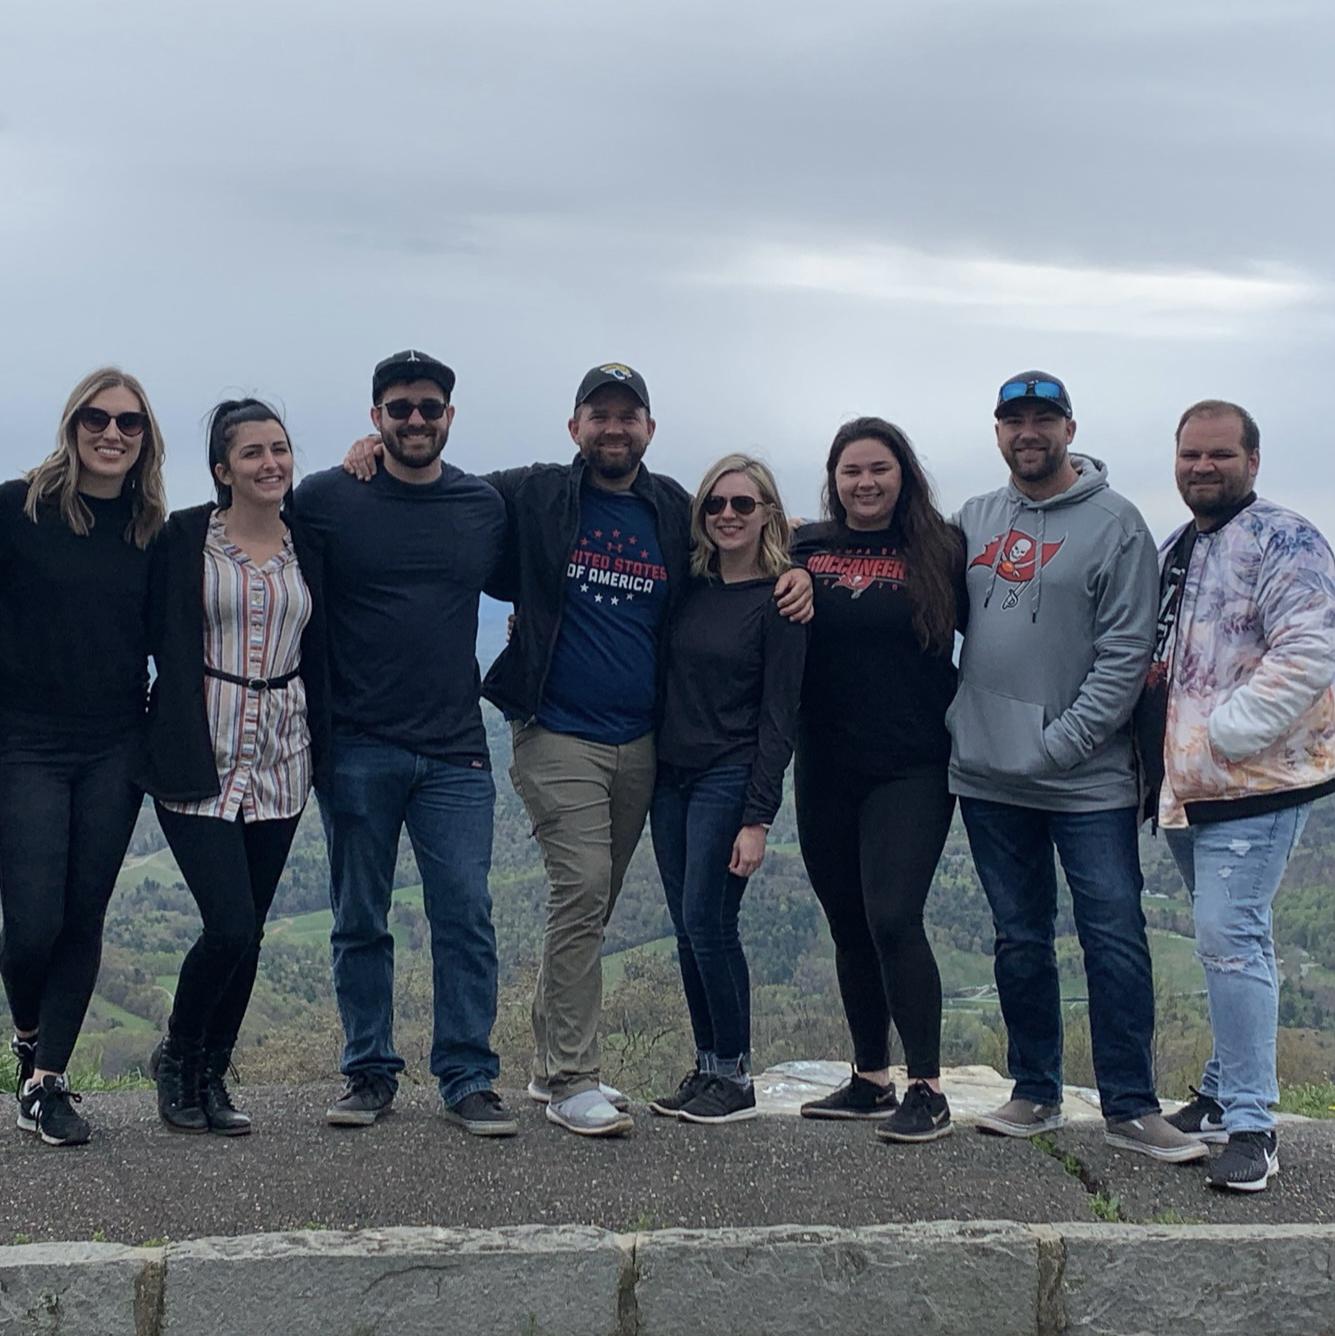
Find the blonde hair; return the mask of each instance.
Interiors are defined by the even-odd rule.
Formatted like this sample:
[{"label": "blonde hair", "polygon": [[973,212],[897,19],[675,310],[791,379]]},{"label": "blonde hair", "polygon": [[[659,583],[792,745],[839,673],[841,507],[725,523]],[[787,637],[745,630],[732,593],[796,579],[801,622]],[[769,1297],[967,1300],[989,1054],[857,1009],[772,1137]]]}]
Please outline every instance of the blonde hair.
[{"label": "blonde hair", "polygon": [[730,473],[740,473],[754,484],[767,513],[760,537],[757,563],[763,576],[775,579],[790,568],[789,547],[790,526],[772,473],[764,463],[752,457],[740,454],[729,454],[707,469],[692,503],[690,529],[692,544],[690,569],[693,576],[702,578],[717,574],[717,547],[706,531],[704,520],[704,504],[721,478]]},{"label": "blonde hair", "polygon": [[86,375],[68,397],[58,429],[56,449],[42,463],[24,475],[29,486],[24,509],[28,518],[37,523],[39,506],[56,506],[64,523],[77,535],[87,536],[94,522],[91,510],[78,494],[80,467],[77,445],[77,415],[95,396],[110,388],[125,388],[136,396],[147,420],[138,457],[125,479],[124,488],[131,494],[131,517],[123,538],[145,549],[167,518],[167,503],[162,473],[164,446],[161,431],[143,387],[136,378],[114,367],[102,367]]}]

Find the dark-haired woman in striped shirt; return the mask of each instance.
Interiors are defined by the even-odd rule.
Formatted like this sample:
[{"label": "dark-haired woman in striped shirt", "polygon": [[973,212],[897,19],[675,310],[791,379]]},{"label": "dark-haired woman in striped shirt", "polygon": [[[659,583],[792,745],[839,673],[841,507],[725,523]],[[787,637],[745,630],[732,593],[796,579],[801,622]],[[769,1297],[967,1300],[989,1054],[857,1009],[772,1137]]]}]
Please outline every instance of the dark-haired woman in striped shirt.
[{"label": "dark-haired woman in striped shirt", "polygon": [[289,437],[274,408],[249,398],[220,404],[209,419],[208,455],[219,501],[172,514],[154,554],[150,630],[157,674],[150,699],[147,789],[154,796],[160,824],[201,914],[203,930],[182,964],[167,1035],[153,1055],[160,1117],[172,1130],[237,1135],[250,1131],[250,1119],[233,1106],[224,1078],[254,984],[265,921],[317,769],[323,765],[328,731],[318,552],[283,507],[292,485],[293,459]]}]

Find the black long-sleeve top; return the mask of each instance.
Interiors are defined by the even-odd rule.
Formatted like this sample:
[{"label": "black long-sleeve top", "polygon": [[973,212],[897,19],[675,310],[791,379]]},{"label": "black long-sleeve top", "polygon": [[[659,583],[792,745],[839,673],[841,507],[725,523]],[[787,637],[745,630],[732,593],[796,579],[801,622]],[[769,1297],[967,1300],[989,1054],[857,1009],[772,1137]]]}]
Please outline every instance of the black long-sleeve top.
[{"label": "black long-sleeve top", "polygon": [[[944,717],[956,690],[957,672],[949,652],[924,651],[913,625],[908,585],[912,578],[897,530],[856,531],[832,521],[802,526],[793,537],[791,553],[794,564],[804,566],[812,577],[815,610],[801,698],[800,746],[833,763],[849,766],[870,777],[888,777],[911,770],[948,764],[951,748]],[[957,601],[964,598],[961,578],[957,581]]]},{"label": "black long-sleeve top", "polygon": [[58,735],[100,739],[143,724],[147,695],[147,652],[148,554],[124,537],[131,515],[131,499],[82,497],[94,517],[90,533],[80,536],[70,530],[55,507],[41,507],[36,524],[23,513],[29,484],[18,479],[0,485],[0,722],[9,735]]},{"label": "black long-sleeve top", "polygon": [[716,580],[693,580],[669,627],[664,712],[657,739],[658,761],[679,769],[698,772],[724,765],[751,765],[751,774],[741,824],[770,824],[781,803],[783,776],[792,754],[807,640],[806,629],[777,613],[772,578],[726,584]]}]

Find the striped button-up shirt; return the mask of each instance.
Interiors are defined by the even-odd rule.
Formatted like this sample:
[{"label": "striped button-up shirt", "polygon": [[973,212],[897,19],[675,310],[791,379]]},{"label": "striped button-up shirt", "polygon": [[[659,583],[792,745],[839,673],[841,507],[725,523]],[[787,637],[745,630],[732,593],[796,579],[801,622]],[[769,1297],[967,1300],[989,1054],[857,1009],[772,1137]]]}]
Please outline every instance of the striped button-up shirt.
[{"label": "striped button-up shirt", "polygon": [[[177,813],[251,822],[291,817],[302,811],[312,784],[311,749],[303,682],[296,676],[282,688],[258,690],[210,676],[205,677],[206,709],[218,771],[220,794],[197,802],[162,804]],[[299,668],[301,635],[311,615],[311,599],[288,534],[279,554],[259,566],[225,536],[223,511],[215,511],[209,525],[204,552],[204,662],[212,668],[250,679],[280,677]]]}]

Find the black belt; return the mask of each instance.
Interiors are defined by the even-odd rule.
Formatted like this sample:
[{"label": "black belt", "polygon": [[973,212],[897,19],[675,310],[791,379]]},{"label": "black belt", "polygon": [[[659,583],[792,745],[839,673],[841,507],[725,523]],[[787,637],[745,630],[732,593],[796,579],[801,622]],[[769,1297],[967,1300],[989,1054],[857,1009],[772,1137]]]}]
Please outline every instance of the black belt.
[{"label": "black belt", "polygon": [[284,688],[299,675],[299,669],[279,676],[269,678],[247,677],[229,673],[205,664],[204,672],[207,677],[211,677],[245,687],[253,691],[275,690]]}]

